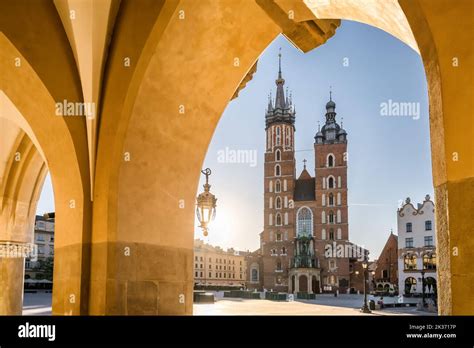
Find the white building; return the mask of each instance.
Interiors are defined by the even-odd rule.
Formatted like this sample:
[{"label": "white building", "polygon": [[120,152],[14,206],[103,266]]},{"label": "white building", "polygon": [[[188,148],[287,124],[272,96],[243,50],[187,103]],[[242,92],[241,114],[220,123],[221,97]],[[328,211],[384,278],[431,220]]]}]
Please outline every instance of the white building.
[{"label": "white building", "polygon": [[55,222],[54,217],[46,219],[44,216],[37,215],[35,219],[34,235],[34,239],[33,243],[36,244],[38,253],[37,257],[37,261],[31,261],[28,257],[25,261],[25,279],[31,279],[42,278],[43,274],[37,267],[39,266],[39,261],[43,261],[54,257],[54,230]]},{"label": "white building", "polygon": [[416,209],[408,197],[402,207],[398,209],[397,213],[398,229],[398,250],[399,290],[400,294],[407,295],[422,294],[422,280],[424,274],[425,294],[436,294],[437,275],[436,272],[436,244],[435,221],[434,215],[435,209],[434,204],[431,200],[427,194],[423,203],[418,203]]}]

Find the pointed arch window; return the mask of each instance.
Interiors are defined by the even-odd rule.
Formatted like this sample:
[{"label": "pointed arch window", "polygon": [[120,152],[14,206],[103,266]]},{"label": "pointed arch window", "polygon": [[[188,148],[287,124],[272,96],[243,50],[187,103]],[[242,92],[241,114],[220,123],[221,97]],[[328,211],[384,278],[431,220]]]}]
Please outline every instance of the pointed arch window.
[{"label": "pointed arch window", "polygon": [[252,267],[251,274],[251,281],[254,282],[258,282],[259,278],[258,271],[258,266],[254,265],[256,266],[253,265]]},{"label": "pointed arch window", "polygon": [[275,208],[277,209],[281,209],[282,207],[282,202],[281,197],[278,196],[275,201]]},{"label": "pointed arch window", "polygon": [[334,216],[334,212],[332,211],[330,211],[328,216],[328,220],[330,221],[327,221],[331,224],[335,222]]},{"label": "pointed arch window", "polygon": [[281,152],[280,150],[276,150],[275,155],[275,161],[279,162],[280,160],[281,162]]},{"label": "pointed arch window", "polygon": [[329,231],[329,238],[330,240],[334,240],[335,239],[334,236],[335,238],[334,233],[334,229],[331,228]]},{"label": "pointed arch window", "polygon": [[276,180],[275,185],[275,192],[277,193],[281,192],[281,184],[280,180]]},{"label": "pointed arch window", "polygon": [[276,224],[277,226],[281,226],[282,224],[282,218],[280,213],[277,213],[276,216]]},{"label": "pointed arch window", "polygon": [[297,217],[297,235],[300,236],[309,236],[313,235],[313,218],[311,210],[307,207],[302,207],[298,210]]},{"label": "pointed arch window", "polygon": [[278,126],[276,129],[276,146],[281,146],[281,128]]},{"label": "pointed arch window", "polygon": [[334,177],[330,176],[328,179],[328,188],[333,189],[331,188],[335,188],[335,182]]},{"label": "pointed arch window", "polygon": [[329,196],[329,206],[334,206],[334,197],[333,193],[330,193]]},{"label": "pointed arch window", "polygon": [[281,168],[279,164],[275,165],[275,176],[281,176]]},{"label": "pointed arch window", "polygon": [[335,163],[335,159],[333,154],[329,154],[327,158],[327,167],[334,167]]}]

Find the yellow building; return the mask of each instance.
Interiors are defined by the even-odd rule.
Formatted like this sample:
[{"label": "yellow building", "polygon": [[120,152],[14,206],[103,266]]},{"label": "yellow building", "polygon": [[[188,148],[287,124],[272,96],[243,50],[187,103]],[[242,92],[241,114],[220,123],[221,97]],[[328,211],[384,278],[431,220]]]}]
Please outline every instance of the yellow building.
[{"label": "yellow building", "polygon": [[197,238],[194,243],[194,285],[196,289],[210,288],[215,289],[232,287],[241,288],[245,286],[246,273],[245,252],[236,251],[232,248],[225,250],[218,246],[212,246]]}]

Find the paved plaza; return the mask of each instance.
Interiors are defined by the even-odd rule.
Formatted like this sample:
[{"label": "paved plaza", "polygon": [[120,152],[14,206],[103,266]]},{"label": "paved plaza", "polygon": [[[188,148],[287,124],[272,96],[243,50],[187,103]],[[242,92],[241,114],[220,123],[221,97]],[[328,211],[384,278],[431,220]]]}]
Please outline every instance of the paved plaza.
[{"label": "paved plaza", "polygon": [[[437,315],[434,313],[422,312],[417,310],[416,307],[407,307],[385,308],[381,310],[376,310],[369,314],[360,313],[360,308],[363,303],[363,295],[342,295],[336,296],[323,294],[325,295],[317,295],[317,300],[300,300],[289,302],[281,302],[265,300],[238,299],[218,298],[214,304],[194,304],[194,315],[419,315]],[[384,303],[389,303],[396,300],[396,298],[384,298]],[[374,300],[380,299],[376,297]]]},{"label": "paved plaza", "polygon": [[[218,297],[214,304],[194,304],[194,315],[200,316],[211,315],[436,315],[435,313],[421,312],[414,307],[389,308],[385,308],[381,310],[376,310],[371,314],[365,314],[360,312],[360,308],[363,301],[363,295],[340,295],[337,298],[331,295],[318,295],[316,300],[301,300],[289,302],[281,302],[265,300],[239,299],[230,299]],[[24,294],[24,298],[23,315],[51,315],[51,293],[30,293]],[[391,298],[387,298],[383,300],[387,303]]]}]

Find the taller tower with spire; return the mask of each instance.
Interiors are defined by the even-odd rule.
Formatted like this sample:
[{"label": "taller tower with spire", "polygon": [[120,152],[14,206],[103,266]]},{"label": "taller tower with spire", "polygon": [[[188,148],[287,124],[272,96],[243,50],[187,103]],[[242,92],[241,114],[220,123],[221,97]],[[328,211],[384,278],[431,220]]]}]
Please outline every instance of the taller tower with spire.
[{"label": "taller tower with spire", "polygon": [[263,255],[263,282],[266,288],[285,290],[287,286],[288,267],[290,258],[289,254],[291,249],[294,232],[293,220],[294,221],[292,206],[295,174],[294,141],[295,127],[295,112],[291,97],[284,90],[285,81],[282,74],[282,56],[280,51],[278,58],[279,67],[276,82],[276,93],[274,101],[270,95],[265,116],[266,144],[266,150],[264,158],[264,230],[261,236]]}]

